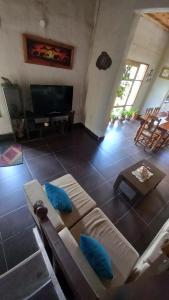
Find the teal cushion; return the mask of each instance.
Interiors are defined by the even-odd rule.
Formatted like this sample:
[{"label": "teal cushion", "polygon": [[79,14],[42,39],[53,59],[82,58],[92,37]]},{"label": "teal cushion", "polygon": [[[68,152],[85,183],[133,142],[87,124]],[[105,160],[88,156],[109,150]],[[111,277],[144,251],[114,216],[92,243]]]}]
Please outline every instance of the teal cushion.
[{"label": "teal cushion", "polygon": [[112,279],[113,277],[112,264],[110,256],[104,247],[100,242],[90,236],[82,235],[80,237],[80,247],[82,251],[89,263],[97,274],[101,279]]},{"label": "teal cushion", "polygon": [[45,185],[45,189],[49,200],[54,208],[59,210],[61,212],[67,212],[67,213],[72,211],[72,204],[70,199],[64,190],[60,188],[49,183],[46,183]]}]

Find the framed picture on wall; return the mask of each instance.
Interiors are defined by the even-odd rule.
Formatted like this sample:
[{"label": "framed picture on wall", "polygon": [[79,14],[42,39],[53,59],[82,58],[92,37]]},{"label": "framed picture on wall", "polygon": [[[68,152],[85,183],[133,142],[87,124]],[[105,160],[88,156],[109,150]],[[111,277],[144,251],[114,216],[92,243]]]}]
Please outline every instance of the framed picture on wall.
[{"label": "framed picture on wall", "polygon": [[61,68],[72,69],[73,65],[74,51],[74,47],[72,46],[57,42],[39,37],[27,34],[23,34],[24,54],[24,58],[26,63],[42,65]]},{"label": "framed picture on wall", "polygon": [[162,71],[161,69],[160,77],[166,79],[168,79],[169,81],[169,67],[163,67]]}]

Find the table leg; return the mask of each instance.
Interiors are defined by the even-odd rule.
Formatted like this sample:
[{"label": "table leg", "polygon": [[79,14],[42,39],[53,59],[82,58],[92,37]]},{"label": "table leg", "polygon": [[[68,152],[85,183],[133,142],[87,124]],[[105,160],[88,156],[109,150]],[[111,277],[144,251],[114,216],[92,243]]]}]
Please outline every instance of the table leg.
[{"label": "table leg", "polygon": [[116,191],[117,191],[118,188],[120,184],[123,180],[123,176],[120,174],[119,174],[115,182],[113,187],[115,192]]}]

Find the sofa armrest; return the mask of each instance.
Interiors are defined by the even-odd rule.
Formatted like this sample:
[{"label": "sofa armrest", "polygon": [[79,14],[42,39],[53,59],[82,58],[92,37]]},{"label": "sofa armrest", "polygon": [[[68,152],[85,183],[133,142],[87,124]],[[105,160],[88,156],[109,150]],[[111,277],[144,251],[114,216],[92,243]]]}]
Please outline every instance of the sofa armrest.
[{"label": "sofa armrest", "polygon": [[95,293],[99,299],[103,296],[106,290],[104,286],[99,278],[83,254],[78,244],[69,230],[65,226],[65,228],[61,230],[58,234],[60,237],[66,248],[69,252],[71,256],[88,283],[91,288]]},{"label": "sofa armrest", "polygon": [[38,226],[39,226],[39,221],[36,215],[35,215],[33,207],[38,200],[41,200],[44,204],[48,211],[48,217],[50,220],[55,229],[58,231],[64,228],[64,224],[60,216],[58,211],[54,209],[48,200],[48,199],[43,189],[43,188],[37,180],[32,180],[24,185],[24,188],[27,200],[27,203],[30,211]]},{"label": "sofa armrest", "polygon": [[81,300],[87,300],[85,299],[95,300],[99,299],[97,296],[91,288],[82,272],[73,259],[69,251],[65,246],[62,240],[51,223],[51,222],[47,219],[41,223],[41,229],[42,233],[52,252],[52,260],[55,262],[56,266],[58,265],[64,276],[73,294],[74,298],[74,299]]}]

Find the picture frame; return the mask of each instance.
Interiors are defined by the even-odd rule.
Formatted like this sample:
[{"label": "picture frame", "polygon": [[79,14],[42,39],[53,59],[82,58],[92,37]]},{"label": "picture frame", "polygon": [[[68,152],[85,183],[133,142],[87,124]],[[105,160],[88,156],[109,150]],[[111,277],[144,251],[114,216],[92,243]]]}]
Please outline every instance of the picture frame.
[{"label": "picture frame", "polygon": [[28,34],[23,34],[23,39],[24,59],[25,63],[35,64],[47,66],[55,67],[59,68],[72,69],[73,65],[74,55],[74,47],[69,45],[58,42],[48,39],[46,39],[32,35]]},{"label": "picture frame", "polygon": [[169,67],[163,67],[159,76],[160,77],[164,79],[165,79],[169,80]]}]

